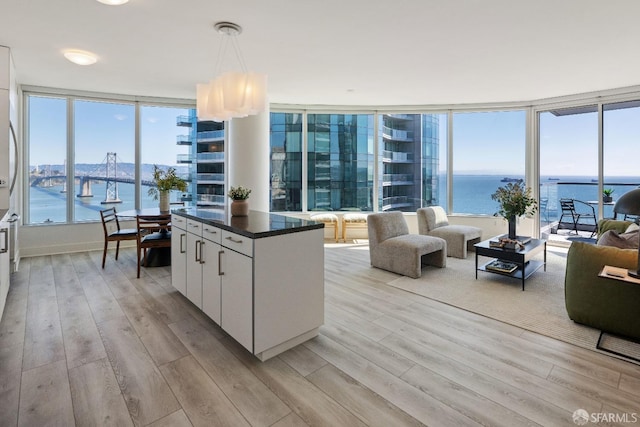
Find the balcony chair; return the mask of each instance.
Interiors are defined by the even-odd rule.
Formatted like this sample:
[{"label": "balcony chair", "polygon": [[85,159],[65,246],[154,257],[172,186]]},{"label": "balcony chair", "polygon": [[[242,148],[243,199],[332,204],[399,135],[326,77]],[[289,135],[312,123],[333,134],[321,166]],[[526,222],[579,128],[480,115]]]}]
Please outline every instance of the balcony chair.
[{"label": "balcony chair", "polygon": [[171,214],[164,215],[139,215],[136,217],[137,225],[137,231],[136,235],[137,245],[137,278],[140,278],[140,266],[143,261],[142,258],[144,255],[144,264],[147,268],[149,257],[147,254],[147,249],[166,248],[171,248]]},{"label": "balcony chair", "polygon": [[556,231],[561,229],[570,228],[569,234],[573,231],[575,231],[577,235],[579,230],[591,232],[590,238],[593,237],[597,230],[597,220],[594,207],[585,202],[575,199],[563,198],[559,201],[561,210],[561,214]]},{"label": "balcony chair", "polygon": [[372,266],[406,276],[417,278],[421,277],[422,264],[428,264],[438,267],[446,267],[447,242],[443,239],[436,237],[414,234],[409,234],[408,226],[402,212],[395,211],[368,215],[368,229],[370,260]]},{"label": "balcony chair", "polygon": [[432,207],[421,208],[417,210],[417,218],[419,233],[423,235],[435,236],[446,240],[447,244],[447,255],[456,258],[467,258],[467,248],[473,248],[474,244],[480,242],[482,235],[482,229],[473,226],[457,225],[450,225],[446,213],[442,207],[438,206],[430,206]]},{"label": "balcony chair", "polygon": [[121,229],[118,218],[116,214],[116,210],[113,206],[112,208],[101,210],[100,212],[104,235],[104,247],[102,261],[102,267],[104,270],[108,246],[109,241],[116,241],[116,250],[115,259],[118,260],[120,241],[126,240],[136,240],[137,236],[137,229]]}]

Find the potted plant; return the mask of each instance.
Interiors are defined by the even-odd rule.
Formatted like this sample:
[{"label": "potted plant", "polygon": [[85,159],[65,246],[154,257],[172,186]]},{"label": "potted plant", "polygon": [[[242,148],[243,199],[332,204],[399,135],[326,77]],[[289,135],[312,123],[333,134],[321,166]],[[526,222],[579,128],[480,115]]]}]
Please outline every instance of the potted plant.
[{"label": "potted plant", "polygon": [[612,202],[612,194],[613,194],[615,190],[610,188],[604,188],[602,194],[603,192],[603,201],[604,203],[608,203]]},{"label": "potted plant", "polygon": [[235,187],[231,186],[228,192],[228,196],[232,199],[231,208],[231,212],[232,216],[247,216],[249,208],[247,200],[252,190],[242,186]]},{"label": "potted plant", "polygon": [[187,183],[181,178],[177,176],[175,168],[170,167],[165,171],[156,165],[154,165],[153,180],[155,182],[155,186],[151,186],[148,191],[148,195],[153,196],[154,200],[160,199],[159,206],[161,212],[168,212],[170,204],[170,191],[173,190],[186,191],[187,187]]},{"label": "potted plant", "polygon": [[516,219],[523,215],[533,215],[537,210],[537,202],[531,195],[531,188],[524,186],[522,181],[510,183],[503,187],[499,187],[491,196],[492,200],[497,201],[500,205],[500,210],[496,213],[505,218],[509,223],[509,227],[508,238],[512,239],[516,239]]}]

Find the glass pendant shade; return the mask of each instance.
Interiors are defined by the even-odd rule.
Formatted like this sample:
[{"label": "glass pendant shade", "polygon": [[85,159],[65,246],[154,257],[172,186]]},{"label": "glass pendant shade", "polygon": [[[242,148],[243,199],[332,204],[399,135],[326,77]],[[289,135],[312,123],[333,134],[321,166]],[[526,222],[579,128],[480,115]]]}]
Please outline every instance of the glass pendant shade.
[{"label": "glass pendant shade", "polygon": [[[204,120],[224,121],[233,118],[239,118],[257,114],[265,110],[267,106],[267,75],[247,71],[242,60],[243,70],[226,72],[206,84],[197,84],[197,114],[199,119]],[[239,33],[240,27],[234,24],[223,23],[215,28],[227,37],[233,37]],[[241,57],[238,46],[234,45],[237,50],[237,56]]]}]

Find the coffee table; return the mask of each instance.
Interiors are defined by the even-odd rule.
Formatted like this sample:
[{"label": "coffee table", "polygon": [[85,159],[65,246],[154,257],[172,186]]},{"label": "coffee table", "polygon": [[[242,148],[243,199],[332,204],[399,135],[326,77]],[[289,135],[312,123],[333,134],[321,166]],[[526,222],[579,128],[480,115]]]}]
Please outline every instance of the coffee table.
[{"label": "coffee table", "polygon": [[[484,271],[516,278],[521,279],[523,292],[525,288],[525,280],[541,267],[546,271],[547,254],[546,253],[547,241],[543,239],[532,239],[525,245],[523,249],[509,249],[497,247],[491,247],[490,242],[498,239],[499,236],[488,240],[483,241],[474,245],[475,251],[476,281],[478,277],[478,271]],[[517,265],[517,269],[512,272],[502,272],[487,269],[485,266],[495,260],[507,261]],[[478,256],[494,258],[479,266]],[[532,259],[542,252],[543,254],[543,261]]]}]

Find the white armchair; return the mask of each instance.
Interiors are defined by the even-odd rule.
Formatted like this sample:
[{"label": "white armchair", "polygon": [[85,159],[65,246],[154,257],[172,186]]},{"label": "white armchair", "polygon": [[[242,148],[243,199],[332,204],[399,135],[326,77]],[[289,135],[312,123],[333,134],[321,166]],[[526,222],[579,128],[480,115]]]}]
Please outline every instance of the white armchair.
[{"label": "white armchair", "polygon": [[371,266],[414,278],[419,278],[421,274],[422,263],[440,267],[446,267],[446,241],[437,237],[409,234],[407,223],[401,212],[387,212],[383,213],[373,214],[368,215],[368,231]]},{"label": "white armchair", "polygon": [[417,218],[419,233],[423,235],[435,236],[446,240],[447,244],[447,255],[456,258],[467,258],[467,249],[476,243],[480,242],[482,235],[482,229],[477,227],[461,225],[450,225],[446,213],[442,207],[438,206],[430,206],[432,207],[421,208],[417,210]]}]

